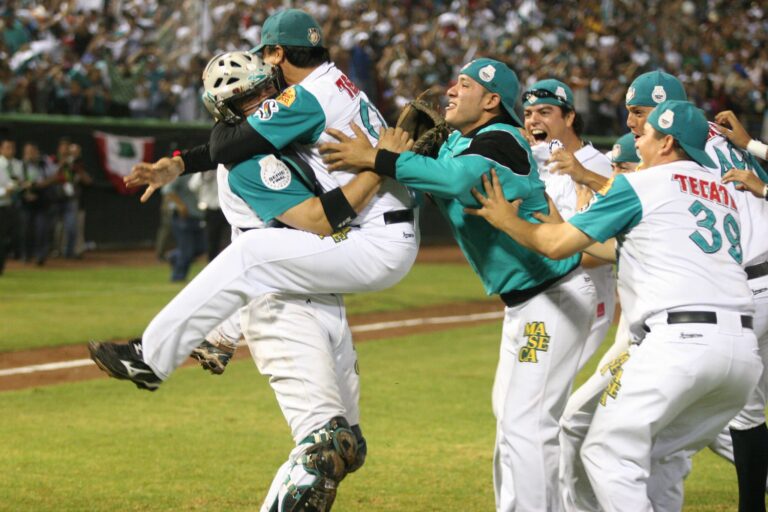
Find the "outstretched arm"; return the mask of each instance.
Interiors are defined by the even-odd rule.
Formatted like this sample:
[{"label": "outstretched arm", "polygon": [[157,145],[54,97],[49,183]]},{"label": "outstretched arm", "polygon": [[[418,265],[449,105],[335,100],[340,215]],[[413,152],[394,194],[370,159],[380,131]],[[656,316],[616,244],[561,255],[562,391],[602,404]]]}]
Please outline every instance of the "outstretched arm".
[{"label": "outstretched arm", "polygon": [[519,217],[518,213],[521,200],[507,201],[503,194],[502,188],[495,170],[491,169],[491,181],[484,175],[482,180],[486,196],[475,189],[471,192],[483,208],[477,209],[465,208],[466,213],[483,217],[491,224],[505,233],[525,247],[535,251],[551,259],[564,259],[592,245],[594,241],[578,229],[567,223],[553,224],[532,224]]}]

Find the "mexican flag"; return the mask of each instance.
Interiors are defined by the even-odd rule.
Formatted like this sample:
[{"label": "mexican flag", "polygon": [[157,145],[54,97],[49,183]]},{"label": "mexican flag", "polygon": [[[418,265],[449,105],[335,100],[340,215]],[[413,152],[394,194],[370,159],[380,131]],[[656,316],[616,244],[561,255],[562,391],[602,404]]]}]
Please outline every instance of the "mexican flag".
[{"label": "mexican flag", "polygon": [[128,175],[134,165],[140,162],[152,162],[153,158],[155,139],[151,137],[135,137],[116,135],[95,130],[94,135],[101,165],[110,181],[120,194],[132,194],[139,189],[127,189],[123,182],[123,177]]}]

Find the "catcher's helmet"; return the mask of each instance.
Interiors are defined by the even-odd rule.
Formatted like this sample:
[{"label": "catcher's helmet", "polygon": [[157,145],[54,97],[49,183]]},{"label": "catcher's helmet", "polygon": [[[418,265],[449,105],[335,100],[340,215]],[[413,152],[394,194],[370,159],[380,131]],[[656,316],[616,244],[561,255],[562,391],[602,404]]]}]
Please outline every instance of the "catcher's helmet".
[{"label": "catcher's helmet", "polygon": [[203,104],[217,121],[224,121],[228,123],[235,123],[242,120],[242,114],[234,105],[235,101],[257,94],[270,84],[276,84],[273,66],[263,62],[261,58],[246,51],[234,51],[215,56],[207,65],[202,75],[204,90],[202,97]]}]

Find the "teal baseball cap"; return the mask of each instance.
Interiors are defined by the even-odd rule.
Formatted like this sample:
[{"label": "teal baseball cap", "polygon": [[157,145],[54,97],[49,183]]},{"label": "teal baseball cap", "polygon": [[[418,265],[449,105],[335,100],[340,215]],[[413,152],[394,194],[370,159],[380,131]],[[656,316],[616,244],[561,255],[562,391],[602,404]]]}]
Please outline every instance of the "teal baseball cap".
[{"label": "teal baseball cap", "polygon": [[311,47],[323,47],[323,38],[321,28],[315,19],[307,13],[298,9],[286,9],[269,16],[263,24],[260,44],[252,49],[252,53],[261,52],[265,46],[279,45],[284,46]]},{"label": "teal baseball cap", "polygon": [[637,153],[635,145],[635,136],[631,133],[627,133],[618,139],[613,145],[611,155],[611,163],[639,163],[640,159]]},{"label": "teal baseball cap", "polygon": [[468,76],[493,93],[499,94],[503,106],[517,126],[524,126],[514,109],[520,87],[518,79],[514,71],[505,64],[499,61],[488,58],[480,58],[469,62],[460,70],[460,74]]},{"label": "teal baseball cap", "polygon": [[715,163],[706,155],[705,147],[709,132],[709,125],[703,112],[692,103],[686,101],[668,100],[658,104],[649,115],[647,121],[653,128],[661,133],[672,136],[693,160],[706,167],[715,167]]},{"label": "teal baseball cap", "polygon": [[545,79],[535,83],[526,90],[522,96],[524,107],[542,104],[549,104],[567,108],[573,111],[573,92],[567,84],[555,79]]},{"label": "teal baseball cap", "polygon": [[674,100],[685,101],[688,99],[684,88],[680,81],[674,76],[661,70],[657,70],[642,74],[635,79],[627,90],[625,100],[626,106],[638,106],[653,107],[667,100]]}]

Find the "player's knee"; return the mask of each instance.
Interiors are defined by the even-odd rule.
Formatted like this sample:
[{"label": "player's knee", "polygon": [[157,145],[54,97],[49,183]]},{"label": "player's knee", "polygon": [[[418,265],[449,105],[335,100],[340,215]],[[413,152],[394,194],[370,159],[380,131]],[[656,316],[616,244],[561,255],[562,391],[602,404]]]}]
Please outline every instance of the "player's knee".
[{"label": "player's knee", "polygon": [[359,451],[358,437],[345,418],[339,416],[333,418],[325,425],[308,436],[303,442],[313,443],[307,450],[305,457],[307,466],[315,470],[327,478],[339,482],[350,472],[349,468],[357,469],[360,465],[356,465]]}]

